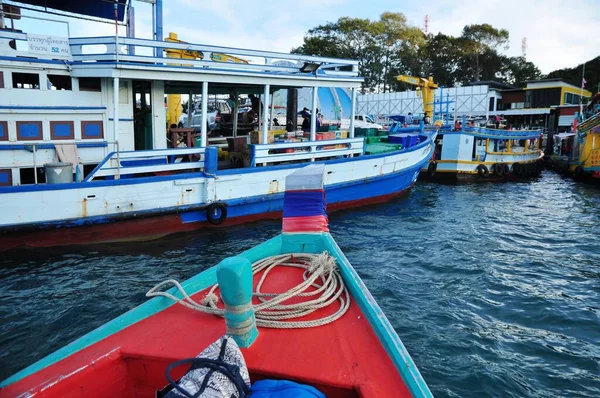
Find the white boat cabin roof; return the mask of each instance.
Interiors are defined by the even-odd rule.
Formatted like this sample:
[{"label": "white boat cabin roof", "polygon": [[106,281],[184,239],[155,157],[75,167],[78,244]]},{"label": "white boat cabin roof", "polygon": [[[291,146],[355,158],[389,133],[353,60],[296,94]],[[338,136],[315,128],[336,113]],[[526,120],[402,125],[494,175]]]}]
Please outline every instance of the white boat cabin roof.
[{"label": "white boat cabin roof", "polygon": [[[154,80],[187,83],[181,92],[189,91],[189,84],[205,82],[216,84],[255,85],[269,85],[289,87],[335,87],[358,88],[363,80],[358,74],[358,61],[321,57],[309,56],[197,44],[181,43],[122,37],[92,37],[70,38],[65,42],[58,45],[62,53],[56,54],[22,50],[24,44],[16,45],[20,42],[27,44],[30,49],[32,41],[40,38],[25,33],[8,30],[0,30],[0,49],[1,63],[7,66],[28,65],[34,68],[50,64],[70,71],[73,77],[92,77]],[[165,49],[199,53],[199,58],[174,61],[163,54]],[[224,55],[226,60],[233,58],[249,62],[222,62]],[[47,42],[41,45],[55,45]]]}]

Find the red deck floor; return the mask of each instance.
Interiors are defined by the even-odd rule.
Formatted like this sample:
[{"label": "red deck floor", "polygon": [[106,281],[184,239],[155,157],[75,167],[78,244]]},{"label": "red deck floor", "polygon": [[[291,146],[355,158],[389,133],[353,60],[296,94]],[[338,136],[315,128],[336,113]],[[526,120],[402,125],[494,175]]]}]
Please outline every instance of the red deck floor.
[{"label": "red deck floor", "polygon": [[[11,396],[30,390],[41,392],[40,396],[154,396],[155,390],[166,385],[164,372],[168,364],[182,358],[193,357],[225,333],[224,319],[188,309],[178,304],[133,325],[63,360],[0,391],[0,396]],[[353,302],[348,312],[340,319],[326,326],[307,329],[277,329],[259,328],[259,336],[251,348],[242,350],[253,381],[264,378],[282,378],[313,385],[329,396],[397,397],[410,396],[408,389],[358,306]],[[300,269],[280,268],[273,271],[262,290],[268,292],[276,292],[300,282],[302,273]],[[312,319],[335,311],[340,304],[336,302],[328,307],[310,315],[307,319]],[[61,375],[71,375],[55,383],[47,383]],[[193,296],[198,301],[205,297],[203,292]]]}]

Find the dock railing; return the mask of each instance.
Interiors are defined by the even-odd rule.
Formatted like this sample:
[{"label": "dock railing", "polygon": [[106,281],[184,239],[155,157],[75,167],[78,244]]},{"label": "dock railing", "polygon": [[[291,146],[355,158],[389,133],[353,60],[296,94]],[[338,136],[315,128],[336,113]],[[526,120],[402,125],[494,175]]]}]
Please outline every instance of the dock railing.
[{"label": "dock railing", "polygon": [[277,163],[286,162],[306,161],[307,160],[314,161],[318,159],[334,157],[351,157],[364,154],[364,137],[318,141],[264,144],[258,144],[250,145],[250,151],[251,157],[250,162],[251,167],[260,166],[266,166]]}]

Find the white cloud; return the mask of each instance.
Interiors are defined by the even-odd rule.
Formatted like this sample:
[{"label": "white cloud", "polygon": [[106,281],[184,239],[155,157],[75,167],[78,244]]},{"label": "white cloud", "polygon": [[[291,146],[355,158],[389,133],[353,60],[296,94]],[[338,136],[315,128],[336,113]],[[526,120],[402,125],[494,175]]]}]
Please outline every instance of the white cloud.
[{"label": "white cloud", "polygon": [[495,27],[508,29],[510,33],[510,48],[507,52],[508,55],[520,55],[522,38],[527,37],[527,60],[534,62],[545,74],[560,68],[571,67],[600,55],[600,37],[597,33],[600,28],[600,2],[595,0],[490,0],[482,1],[465,0],[449,2],[434,2],[438,5],[429,9],[431,32],[440,31],[447,34],[458,35],[466,24],[488,23]]}]

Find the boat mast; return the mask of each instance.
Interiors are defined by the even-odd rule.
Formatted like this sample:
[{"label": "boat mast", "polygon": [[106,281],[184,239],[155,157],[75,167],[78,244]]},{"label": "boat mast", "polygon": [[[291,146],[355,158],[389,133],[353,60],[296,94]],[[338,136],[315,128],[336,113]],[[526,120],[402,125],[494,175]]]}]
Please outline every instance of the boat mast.
[{"label": "boat mast", "polygon": [[585,61],[583,65],[582,78],[580,94],[579,105],[580,117],[582,121],[584,120],[583,111],[583,94],[585,78],[584,79],[585,73]]}]

